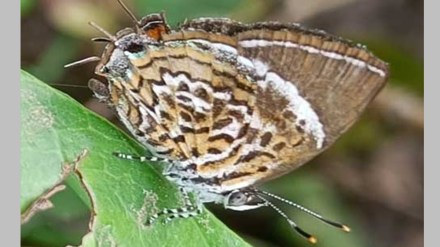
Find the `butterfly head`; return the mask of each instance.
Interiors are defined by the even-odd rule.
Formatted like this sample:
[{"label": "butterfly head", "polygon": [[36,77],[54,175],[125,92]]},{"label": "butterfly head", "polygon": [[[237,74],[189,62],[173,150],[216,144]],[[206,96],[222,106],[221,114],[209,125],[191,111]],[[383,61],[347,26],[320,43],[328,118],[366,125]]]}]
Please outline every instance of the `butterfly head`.
[{"label": "butterfly head", "polygon": [[122,0],[118,0],[118,2],[125,11],[134,22],[136,27],[137,33],[141,35],[145,34],[148,37],[157,41],[162,39],[162,34],[170,32],[170,28],[166,22],[165,16],[163,12],[158,14],[152,14],[145,16],[139,20],[133,13],[125,4]]},{"label": "butterfly head", "polygon": [[162,39],[162,35],[169,32],[170,28],[166,22],[165,15],[162,13],[158,14],[151,14],[144,17],[138,22],[137,23],[137,27],[138,31],[140,34],[144,34],[148,37],[154,40],[158,41]]},{"label": "butterfly head", "polygon": [[224,204],[225,208],[237,211],[242,211],[249,210],[257,208],[264,206],[267,206],[267,202],[258,197],[254,190],[235,190],[231,192],[225,197]]}]

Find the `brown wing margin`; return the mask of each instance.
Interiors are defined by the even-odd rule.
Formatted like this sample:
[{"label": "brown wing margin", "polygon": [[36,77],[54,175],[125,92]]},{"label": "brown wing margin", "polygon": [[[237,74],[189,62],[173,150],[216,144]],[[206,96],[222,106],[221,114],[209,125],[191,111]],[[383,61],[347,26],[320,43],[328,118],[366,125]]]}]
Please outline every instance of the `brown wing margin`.
[{"label": "brown wing margin", "polygon": [[[313,108],[318,114],[325,127],[326,137],[323,150],[332,143],[355,122],[368,104],[384,86],[387,80],[389,73],[387,64],[376,57],[364,47],[342,38],[328,34],[321,30],[305,28],[297,24],[284,24],[276,22],[269,22],[249,24],[245,24],[225,18],[201,18],[188,21],[181,25],[180,29],[188,32],[192,31],[231,36],[235,41],[239,54],[251,60],[258,60],[267,64],[271,71],[279,74],[283,78],[293,83],[304,98],[309,101]],[[277,45],[272,45],[258,46],[250,47],[244,45],[243,41],[278,41]],[[284,46],[279,44],[289,44]]]}]

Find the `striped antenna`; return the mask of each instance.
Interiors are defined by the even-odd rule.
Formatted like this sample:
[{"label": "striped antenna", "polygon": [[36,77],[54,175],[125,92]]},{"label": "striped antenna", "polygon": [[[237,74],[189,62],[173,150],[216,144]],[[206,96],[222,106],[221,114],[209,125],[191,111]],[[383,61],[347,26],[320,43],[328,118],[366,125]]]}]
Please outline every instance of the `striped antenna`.
[{"label": "striped antenna", "polygon": [[53,83],[49,83],[49,85],[59,87],[65,87],[80,88],[89,88],[86,86],[82,85],[66,84]]},{"label": "striped antenna", "polygon": [[300,205],[280,197],[271,193],[259,190],[257,190],[257,192],[268,196],[278,200],[296,208],[322,221],[327,224],[340,229],[346,232],[350,232],[351,230],[348,226],[332,221],[329,220],[325,218],[319,214],[304,207]]},{"label": "striped antenna", "polygon": [[273,209],[279,214],[289,223],[291,227],[295,229],[295,231],[303,237],[307,239],[310,243],[314,244],[317,243],[317,239],[312,235],[306,232],[302,229],[293,221],[282,211],[277,207],[269,201],[263,197],[257,194],[256,196],[267,203],[267,205]]}]

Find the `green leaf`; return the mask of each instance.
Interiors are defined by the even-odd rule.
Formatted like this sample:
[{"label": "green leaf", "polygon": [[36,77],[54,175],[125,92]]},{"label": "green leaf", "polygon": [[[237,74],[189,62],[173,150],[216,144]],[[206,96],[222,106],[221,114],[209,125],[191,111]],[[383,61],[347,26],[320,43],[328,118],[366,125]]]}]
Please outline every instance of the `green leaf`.
[{"label": "green leaf", "polygon": [[[148,227],[143,224],[148,216],[164,208],[174,208],[182,206],[182,200],[174,185],[162,176],[159,169],[160,164],[152,164],[133,162],[118,159],[111,155],[114,150],[141,155],[145,150],[128,136],[102,118],[89,111],[68,96],[48,86],[23,70],[21,76],[21,213],[25,212],[31,207],[32,203],[64,179],[67,166],[71,169],[75,166],[75,172],[91,198],[92,211],[94,215],[90,232],[83,238],[83,246],[249,246],[211,214],[206,210],[198,217],[191,219],[177,219],[165,225],[160,222]],[[85,155],[79,156],[85,150]]]}]

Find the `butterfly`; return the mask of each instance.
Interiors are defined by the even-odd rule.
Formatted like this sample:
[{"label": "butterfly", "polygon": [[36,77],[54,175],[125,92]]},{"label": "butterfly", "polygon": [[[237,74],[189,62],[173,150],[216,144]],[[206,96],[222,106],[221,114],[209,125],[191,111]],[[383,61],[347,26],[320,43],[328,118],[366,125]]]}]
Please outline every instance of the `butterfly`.
[{"label": "butterfly", "polygon": [[[134,27],[122,29],[115,36],[93,23],[89,23],[106,36],[92,40],[107,43],[102,57],[90,57],[66,66],[71,66],[95,61],[99,62],[94,73],[107,79],[107,84],[91,78],[89,85],[96,97],[110,106],[134,137],[151,152],[152,156],[137,156],[121,153],[114,153],[117,157],[131,160],[164,162],[165,166],[163,175],[178,186],[185,199],[186,207],[164,210],[150,217],[145,224],[152,224],[162,216],[167,222],[179,217],[184,218],[196,216],[201,212],[203,203],[223,204],[225,208],[240,211],[266,207],[274,209],[302,236],[315,244],[316,238],[302,229],[270,200],[276,200],[297,208],[329,224],[348,232],[349,228],[342,224],[331,221],[308,209],[271,193],[257,189],[257,185],[285,174],[299,167],[326,149],[353,124],[386,83],[388,76],[388,65],[362,46],[318,30],[307,29],[297,24],[286,24],[275,22],[263,22],[246,24],[224,18],[199,18],[186,21],[176,29],[171,29],[162,13],[148,15],[138,20],[122,1],[117,0],[134,22]],[[196,203],[191,202],[187,193],[194,193]]]}]

